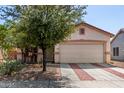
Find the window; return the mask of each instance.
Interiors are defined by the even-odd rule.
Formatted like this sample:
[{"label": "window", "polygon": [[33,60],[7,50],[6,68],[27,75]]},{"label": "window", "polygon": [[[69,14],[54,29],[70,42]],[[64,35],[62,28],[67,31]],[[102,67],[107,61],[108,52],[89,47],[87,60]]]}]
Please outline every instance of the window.
[{"label": "window", "polygon": [[82,27],[79,31],[80,36],[81,35],[85,34],[85,29],[83,28]]},{"label": "window", "polygon": [[115,56],[115,48],[113,48],[113,56]]},{"label": "window", "polygon": [[113,50],[113,56],[119,56],[119,47],[114,47]]},{"label": "window", "polygon": [[116,56],[119,56],[119,47],[117,47],[116,50]]}]

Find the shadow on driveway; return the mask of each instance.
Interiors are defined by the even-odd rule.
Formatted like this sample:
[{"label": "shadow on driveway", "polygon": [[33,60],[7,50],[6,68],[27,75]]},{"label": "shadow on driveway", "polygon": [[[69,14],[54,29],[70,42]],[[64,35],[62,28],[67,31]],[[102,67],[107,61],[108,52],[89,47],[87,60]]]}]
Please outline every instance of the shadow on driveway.
[{"label": "shadow on driveway", "polygon": [[[117,67],[109,64],[102,63],[98,63],[98,64],[102,64],[100,65],[105,64],[106,66],[100,68],[108,68],[113,67],[111,68],[115,67]],[[99,67],[95,66],[90,67],[92,66],[86,66],[85,69],[99,69]],[[88,65],[97,64],[95,63],[89,63],[91,64],[87,63],[79,63],[78,64],[79,66],[81,64]],[[65,67],[60,67],[63,68],[70,69],[70,67],[64,66]],[[72,63],[70,64],[76,64],[78,63]],[[76,69],[78,69],[77,67]]]}]

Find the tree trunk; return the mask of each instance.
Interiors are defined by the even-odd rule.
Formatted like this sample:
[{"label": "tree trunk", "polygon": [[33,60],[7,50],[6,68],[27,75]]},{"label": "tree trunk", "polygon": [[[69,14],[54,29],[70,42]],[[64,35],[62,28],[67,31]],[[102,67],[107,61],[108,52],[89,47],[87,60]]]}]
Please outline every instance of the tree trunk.
[{"label": "tree trunk", "polygon": [[22,62],[25,63],[26,61],[26,53],[25,49],[21,49],[22,55]]},{"label": "tree trunk", "polygon": [[46,54],[46,48],[42,48],[43,54],[43,71],[46,71],[46,67],[47,61],[46,60],[46,56],[47,52]]}]

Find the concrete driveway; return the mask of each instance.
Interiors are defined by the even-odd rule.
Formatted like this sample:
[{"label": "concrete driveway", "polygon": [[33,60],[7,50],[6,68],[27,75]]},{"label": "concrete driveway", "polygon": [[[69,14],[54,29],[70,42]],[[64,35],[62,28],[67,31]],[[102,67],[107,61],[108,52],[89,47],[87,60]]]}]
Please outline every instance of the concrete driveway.
[{"label": "concrete driveway", "polygon": [[60,64],[59,74],[61,78],[61,83],[64,83],[62,87],[83,87],[81,88],[89,87],[93,87],[97,88],[102,87],[104,88],[109,87],[107,88],[113,87],[111,88],[116,87],[124,87],[124,68],[121,68],[106,64]]},{"label": "concrete driveway", "polygon": [[124,86],[124,68],[121,68],[114,66],[106,64],[54,64],[52,65],[57,65],[56,67],[54,66],[56,70],[55,78],[57,79],[52,80],[54,79],[41,80],[43,79],[37,80],[24,80],[18,81],[20,80],[10,81],[0,81],[0,87],[7,88],[57,88],[61,87],[72,88],[123,88]]}]

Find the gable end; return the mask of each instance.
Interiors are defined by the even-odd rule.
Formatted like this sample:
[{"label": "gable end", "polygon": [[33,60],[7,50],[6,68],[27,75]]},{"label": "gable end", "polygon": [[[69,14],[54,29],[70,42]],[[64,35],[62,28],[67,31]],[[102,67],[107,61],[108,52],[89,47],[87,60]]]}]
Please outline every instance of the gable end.
[{"label": "gable end", "polygon": [[101,33],[109,36],[112,37],[115,35],[111,33],[107,31],[106,31],[94,26],[84,22],[82,22],[78,24],[75,26],[83,25],[95,30],[96,31],[100,32]]}]

